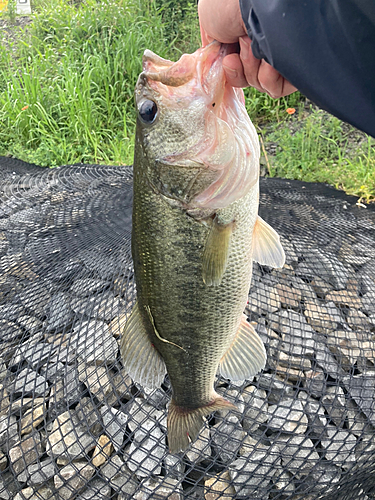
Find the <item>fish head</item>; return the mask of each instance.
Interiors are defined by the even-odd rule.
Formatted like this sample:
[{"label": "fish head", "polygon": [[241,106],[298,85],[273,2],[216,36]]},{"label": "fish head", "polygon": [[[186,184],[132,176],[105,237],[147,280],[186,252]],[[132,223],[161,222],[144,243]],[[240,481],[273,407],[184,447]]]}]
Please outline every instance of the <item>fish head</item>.
[{"label": "fish head", "polygon": [[243,91],[230,86],[226,81],[222,62],[228,51],[228,46],[215,42],[191,54],[185,54],[176,63],[166,60],[146,49],[143,59],[143,70],[136,85],[135,96],[138,113],[137,122],[136,151],[144,160],[142,165],[153,188],[173,201],[190,210],[199,209],[213,210],[224,207],[245,195],[258,180],[259,172],[259,148],[258,137],[245,109]]}]

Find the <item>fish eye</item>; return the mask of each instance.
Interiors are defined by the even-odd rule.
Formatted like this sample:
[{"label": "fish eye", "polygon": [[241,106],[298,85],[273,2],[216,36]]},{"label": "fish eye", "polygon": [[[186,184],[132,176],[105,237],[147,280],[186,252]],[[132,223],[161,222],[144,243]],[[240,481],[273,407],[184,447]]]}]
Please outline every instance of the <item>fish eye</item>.
[{"label": "fish eye", "polygon": [[141,104],[138,110],[140,119],[146,124],[152,124],[155,120],[157,115],[158,109],[156,104],[154,101],[146,99]]}]

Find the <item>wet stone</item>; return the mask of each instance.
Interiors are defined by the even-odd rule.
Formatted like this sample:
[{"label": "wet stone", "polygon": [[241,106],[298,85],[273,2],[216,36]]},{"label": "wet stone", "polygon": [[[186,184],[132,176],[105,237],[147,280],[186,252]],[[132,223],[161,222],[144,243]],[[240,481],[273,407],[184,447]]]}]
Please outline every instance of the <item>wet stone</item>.
[{"label": "wet stone", "polygon": [[215,446],[220,457],[224,463],[230,463],[236,458],[241,447],[242,442],[245,437],[245,433],[242,428],[237,417],[233,415],[228,414],[223,421],[211,427],[211,437],[213,446]]},{"label": "wet stone", "polygon": [[41,396],[45,393],[48,388],[47,382],[45,378],[29,368],[24,368],[18,375],[15,380],[13,392],[18,393],[22,393],[22,395],[30,394],[36,396]]},{"label": "wet stone", "polygon": [[35,432],[35,433],[29,436],[24,439],[17,445],[9,450],[9,456],[12,468],[17,476],[24,471],[27,467],[37,461],[37,460],[43,453],[40,437],[39,433]]},{"label": "wet stone", "polygon": [[347,469],[354,465],[356,461],[355,453],[354,453],[357,441],[354,435],[345,430],[340,430],[332,426],[326,428],[327,438],[321,440],[321,445],[325,452],[325,459],[338,466]]},{"label": "wet stone", "polygon": [[77,354],[87,363],[92,363],[101,364],[106,363],[110,364],[116,361],[118,349],[118,345],[116,341],[110,333],[108,327],[105,322],[94,320],[85,321],[74,328],[73,337],[70,344],[71,348],[76,350]]},{"label": "wet stone", "polygon": [[63,467],[54,478],[55,487],[58,491],[60,496],[63,500],[70,500],[76,497],[78,491],[82,489],[88,481],[93,475],[95,471],[94,467],[83,461],[79,461],[67,466]]},{"label": "wet stone", "polygon": [[103,422],[104,428],[106,433],[110,439],[113,445],[115,450],[118,451],[122,446],[125,434],[128,417],[124,412],[108,406],[103,406],[100,410]]},{"label": "wet stone", "polygon": [[269,406],[269,412],[268,425],[270,429],[283,432],[291,432],[297,434],[302,434],[306,431],[308,422],[306,415],[304,413],[304,409],[302,403],[298,400],[294,401],[292,400],[281,400],[279,404]]}]

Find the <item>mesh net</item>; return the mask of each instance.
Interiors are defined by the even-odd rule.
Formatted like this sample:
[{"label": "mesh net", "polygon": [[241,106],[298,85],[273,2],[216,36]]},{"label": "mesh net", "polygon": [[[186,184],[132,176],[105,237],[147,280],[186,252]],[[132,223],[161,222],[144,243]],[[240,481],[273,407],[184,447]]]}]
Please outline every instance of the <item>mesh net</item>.
[{"label": "mesh net", "polygon": [[237,411],[213,413],[195,443],[184,453],[172,456],[167,449],[166,418],[171,392],[168,377],[159,389],[148,390],[134,383],[123,369],[118,347],[121,330],[136,298],[130,250],[132,168],[126,166],[75,165],[46,170],[14,159],[0,158],[0,499],[190,499],[203,499],[362,500],[375,498],[375,411],[374,404],[375,380],[375,211],[355,205],[356,200],[325,186],[277,179],[261,179],[260,215],[279,232],[286,254],[286,264],[281,271],[255,265],[246,313],[265,344],[268,356],[266,369],[253,379],[234,384],[218,377],[215,390],[237,405]]}]

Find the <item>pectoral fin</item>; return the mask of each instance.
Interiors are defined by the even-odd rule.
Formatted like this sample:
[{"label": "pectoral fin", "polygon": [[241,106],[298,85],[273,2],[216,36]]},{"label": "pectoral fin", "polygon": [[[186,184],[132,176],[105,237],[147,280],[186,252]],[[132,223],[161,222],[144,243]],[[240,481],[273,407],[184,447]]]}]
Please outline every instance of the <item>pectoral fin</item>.
[{"label": "pectoral fin", "polygon": [[140,383],[143,387],[154,388],[158,387],[163,383],[166,373],[166,367],[163,359],[151,342],[143,323],[139,310],[138,301],[137,301],[126,323],[120,342],[120,350],[125,370],[134,381]]},{"label": "pectoral fin", "polygon": [[209,286],[216,286],[220,284],[226,268],[228,260],[230,245],[230,241],[234,226],[234,222],[227,224],[220,224],[215,217],[208,238],[206,242],[203,254],[203,268],[202,270],[204,283]]},{"label": "pectoral fin", "polygon": [[251,379],[256,374],[265,366],[266,360],[266,352],[263,344],[260,338],[251,325],[246,320],[245,314],[243,316],[242,321],[232,344],[221,360],[219,367],[220,373],[223,377],[234,381],[239,380]]},{"label": "pectoral fin", "polygon": [[253,251],[252,258],[260,264],[275,268],[282,268],[285,262],[285,255],[278,233],[260,217],[258,216],[254,229],[253,236]]}]

